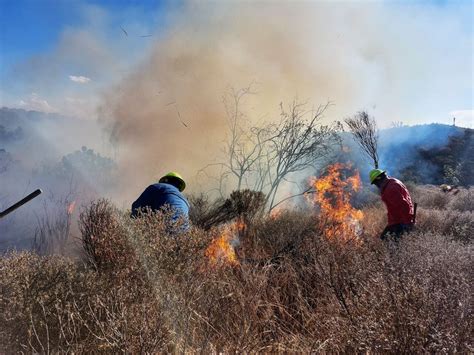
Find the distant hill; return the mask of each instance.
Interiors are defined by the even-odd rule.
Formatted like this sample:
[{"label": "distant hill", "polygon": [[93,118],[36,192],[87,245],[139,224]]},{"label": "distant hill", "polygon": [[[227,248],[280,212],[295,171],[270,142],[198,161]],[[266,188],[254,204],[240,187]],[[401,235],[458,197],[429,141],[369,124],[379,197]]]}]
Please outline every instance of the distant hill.
[{"label": "distant hill", "polygon": [[51,163],[56,161],[66,154],[74,151],[84,146],[92,147],[98,150],[98,143],[103,141],[102,133],[96,121],[92,120],[82,120],[53,113],[48,113],[3,107],[0,110],[0,149],[3,149],[12,154],[13,158],[20,161],[24,164],[33,167],[39,162],[46,162]]},{"label": "distant hill", "polygon": [[63,119],[66,117],[53,113],[47,113],[36,111],[29,111],[22,109],[10,108],[6,107],[2,107],[0,110],[0,125],[7,127],[12,127],[20,125],[20,126],[42,120],[52,120]]},{"label": "distant hill", "polygon": [[34,111],[28,111],[21,109],[15,109],[3,107],[0,110],[0,148],[12,143],[34,135],[38,124],[43,124],[53,122],[57,124],[58,122],[67,120],[67,118],[56,114],[51,114]]},{"label": "distant hill", "polygon": [[[451,184],[474,185],[474,173],[473,160],[474,154],[473,133],[472,129],[440,124],[425,124],[427,125],[406,126],[380,130],[379,135],[379,146],[380,168],[387,170],[389,174],[402,179],[424,184],[438,184],[447,183]],[[370,162],[364,157],[349,133],[344,133],[343,142],[350,150],[346,157],[341,159],[351,160],[360,169],[362,174],[369,171],[372,167]]]}]

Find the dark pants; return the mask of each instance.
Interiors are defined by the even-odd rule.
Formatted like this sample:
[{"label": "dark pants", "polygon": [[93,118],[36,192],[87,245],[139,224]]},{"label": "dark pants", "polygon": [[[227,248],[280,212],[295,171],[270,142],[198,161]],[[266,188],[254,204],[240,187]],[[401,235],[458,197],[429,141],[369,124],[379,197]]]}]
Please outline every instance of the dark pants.
[{"label": "dark pants", "polygon": [[395,225],[387,226],[382,233],[380,237],[383,241],[384,240],[392,239],[396,241],[400,239],[400,238],[403,234],[408,233],[413,230],[414,226],[414,224],[397,224]]}]

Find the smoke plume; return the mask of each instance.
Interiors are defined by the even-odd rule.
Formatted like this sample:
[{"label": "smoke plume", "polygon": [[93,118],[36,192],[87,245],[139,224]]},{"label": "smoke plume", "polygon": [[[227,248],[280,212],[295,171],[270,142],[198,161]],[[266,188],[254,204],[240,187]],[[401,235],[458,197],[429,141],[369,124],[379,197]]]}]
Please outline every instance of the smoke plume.
[{"label": "smoke plume", "polygon": [[[252,83],[258,93],[247,98],[243,109],[253,123],[278,117],[278,106],[297,97],[311,106],[330,102],[335,103],[327,113],[327,121],[343,118],[362,108],[368,108],[379,119],[390,122],[417,112],[406,105],[408,97],[417,98],[428,85],[427,79],[435,71],[446,71],[447,63],[433,60],[445,50],[424,38],[428,23],[436,20],[445,37],[461,31],[450,16],[443,17],[437,12],[420,13],[416,19],[410,14],[420,12],[416,6],[390,10],[389,5],[369,3],[361,4],[314,2],[293,3],[272,2],[244,3],[239,2],[213,3],[190,3],[173,14],[172,24],[156,42],[152,54],[117,86],[106,93],[100,109],[100,115],[118,149],[118,156],[130,188],[136,191],[169,170],[179,170],[189,180],[194,180],[197,171],[215,159],[226,136],[226,119],[222,96],[229,87],[242,88]],[[451,82],[466,82],[465,77],[454,68],[437,79],[429,82],[435,94]],[[466,60],[454,54],[448,61],[466,69]]]}]

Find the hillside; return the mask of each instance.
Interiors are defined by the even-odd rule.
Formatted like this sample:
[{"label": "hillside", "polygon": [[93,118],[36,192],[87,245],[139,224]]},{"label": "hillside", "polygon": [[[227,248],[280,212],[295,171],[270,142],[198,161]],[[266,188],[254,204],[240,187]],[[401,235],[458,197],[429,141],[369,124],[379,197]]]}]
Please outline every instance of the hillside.
[{"label": "hillside", "polygon": [[[392,175],[401,179],[423,184],[459,184],[467,186],[474,184],[474,167],[473,162],[474,152],[473,133],[472,129],[440,124],[429,124],[425,125],[406,126],[380,130],[379,135],[379,147],[380,167]],[[359,148],[352,138],[350,134],[343,134],[343,144],[349,147],[349,151],[340,158],[354,162],[361,172],[367,172],[372,168],[368,161],[364,159]]]}]

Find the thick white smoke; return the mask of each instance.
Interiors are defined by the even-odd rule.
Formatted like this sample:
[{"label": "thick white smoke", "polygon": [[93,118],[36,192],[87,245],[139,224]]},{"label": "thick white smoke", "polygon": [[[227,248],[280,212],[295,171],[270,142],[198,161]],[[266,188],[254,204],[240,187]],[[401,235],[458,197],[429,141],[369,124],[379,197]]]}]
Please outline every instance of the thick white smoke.
[{"label": "thick white smoke", "polygon": [[154,51],[116,88],[108,91],[101,106],[101,116],[120,150],[119,158],[128,186],[135,193],[144,185],[168,170],[179,170],[192,181],[197,171],[217,156],[226,134],[225,113],[221,98],[228,86],[240,88],[254,82],[259,94],[250,97],[245,107],[248,117],[254,121],[277,117],[279,103],[298,98],[314,106],[331,100],[334,104],[327,113],[327,121],[339,120],[362,108],[370,110],[383,125],[393,121],[406,120],[420,114],[416,104],[440,95],[452,95],[447,88],[453,84],[468,85],[465,71],[471,59],[464,55],[472,40],[467,37],[456,42],[462,54],[451,51],[447,57],[446,41],[436,41],[436,36],[463,36],[463,30],[454,16],[437,11],[427,12],[416,6],[398,6],[374,3],[310,2],[235,2],[213,3],[191,3],[174,16],[172,24],[154,45]]}]

